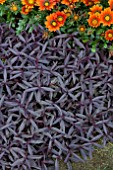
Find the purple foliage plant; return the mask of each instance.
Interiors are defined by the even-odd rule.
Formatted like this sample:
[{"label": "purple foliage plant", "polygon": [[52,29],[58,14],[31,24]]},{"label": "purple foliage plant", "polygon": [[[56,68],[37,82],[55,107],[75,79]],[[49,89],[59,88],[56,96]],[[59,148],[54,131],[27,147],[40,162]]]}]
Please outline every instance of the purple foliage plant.
[{"label": "purple foliage plant", "polygon": [[[49,170],[53,166],[55,170],[59,170],[59,160],[63,159],[65,163],[69,163],[69,161],[80,161],[84,162],[88,157],[92,158],[92,152],[95,147],[104,147],[108,141],[113,141],[113,62],[112,58],[110,58],[105,50],[100,50],[98,45],[95,53],[91,52],[89,43],[83,44],[76,37],[77,33],[69,34],[62,34],[59,32],[52,38],[44,40],[42,35],[44,30],[41,26],[34,28],[33,32],[29,34],[26,32],[29,26],[20,35],[16,36],[15,31],[4,24],[0,26],[0,169],[15,170]],[[100,140],[102,144],[98,144]]]}]

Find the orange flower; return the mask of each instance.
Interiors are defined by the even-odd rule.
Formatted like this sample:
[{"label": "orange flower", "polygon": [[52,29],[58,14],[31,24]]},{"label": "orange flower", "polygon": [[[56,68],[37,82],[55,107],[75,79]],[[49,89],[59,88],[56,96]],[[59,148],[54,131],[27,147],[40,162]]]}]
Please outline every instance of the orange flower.
[{"label": "orange flower", "polygon": [[75,4],[73,3],[80,1],[78,0],[62,0],[61,3],[66,5],[70,5],[68,6]]},{"label": "orange flower", "polygon": [[101,21],[102,22],[104,26],[111,26],[109,25],[113,24],[113,13],[109,7],[105,9],[104,8],[104,12],[103,10],[100,15]]},{"label": "orange flower", "polygon": [[95,28],[99,26],[100,26],[100,17],[98,17],[98,16],[94,14],[90,16],[88,20],[88,22],[91,27],[95,27]]},{"label": "orange flower", "polygon": [[71,10],[75,9],[76,5],[75,7],[75,4],[70,4],[69,7]]},{"label": "orange flower", "polygon": [[47,27],[50,32],[55,31],[60,29],[60,25],[57,21],[57,17],[55,13],[53,13],[48,16],[46,18],[47,21],[45,23],[46,27],[46,29]]},{"label": "orange flower", "polygon": [[80,33],[81,32],[85,32],[86,28],[85,25],[80,25],[79,28]]},{"label": "orange flower", "polygon": [[76,22],[79,18],[79,15],[75,13],[74,12],[74,17],[73,17]]},{"label": "orange flower", "polygon": [[91,8],[90,9],[91,12],[89,12],[90,15],[94,14],[98,14],[97,15],[101,13],[102,9],[102,7],[98,5],[95,5]]},{"label": "orange flower", "polygon": [[0,4],[2,4],[7,0],[0,0]]},{"label": "orange flower", "polygon": [[93,0],[82,0],[82,1],[86,6],[90,6],[94,4]]},{"label": "orange flower", "polygon": [[22,5],[26,6],[28,8],[33,8],[35,4],[36,0],[21,0]]},{"label": "orange flower", "polygon": [[72,12],[70,9],[65,9],[63,10],[67,17],[71,16]]},{"label": "orange flower", "polygon": [[58,1],[59,0],[36,0],[36,4],[38,5],[40,10],[49,10],[53,9],[56,4]]},{"label": "orange flower", "polygon": [[62,26],[63,26],[65,22],[67,17],[65,13],[63,12],[58,11],[54,14],[56,14],[56,19],[59,25]]},{"label": "orange flower", "polygon": [[109,0],[108,2],[111,9],[112,11],[113,9],[113,0]]},{"label": "orange flower", "polygon": [[28,8],[25,6],[23,6],[21,12],[22,14],[27,15],[32,9],[33,8]]},{"label": "orange flower", "polygon": [[10,9],[12,11],[17,11],[18,10],[18,6],[14,3],[12,3]]},{"label": "orange flower", "polygon": [[113,40],[113,30],[111,29],[110,29],[105,32],[105,36],[106,40],[111,41]]}]

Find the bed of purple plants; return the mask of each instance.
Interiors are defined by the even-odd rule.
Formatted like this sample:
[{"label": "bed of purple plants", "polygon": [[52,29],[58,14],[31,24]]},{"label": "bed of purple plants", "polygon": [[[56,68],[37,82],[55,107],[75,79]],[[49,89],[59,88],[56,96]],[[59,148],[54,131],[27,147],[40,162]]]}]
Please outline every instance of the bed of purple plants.
[{"label": "bed of purple plants", "polygon": [[[67,163],[70,161],[83,161],[92,156],[92,153],[95,147],[103,147],[109,141],[113,142],[113,63],[113,59],[108,54],[107,50],[100,50],[98,45],[96,53],[92,53],[90,49],[90,42],[83,44],[76,38],[77,33],[69,34],[61,34],[58,32],[53,38],[45,40],[42,38],[43,32],[43,28],[40,26],[31,33],[26,32],[28,28],[16,37],[15,31],[4,24],[0,26],[0,170],[48,170],[52,169],[57,170],[59,169],[59,160],[62,159]],[[102,144],[99,144],[100,139]]]}]

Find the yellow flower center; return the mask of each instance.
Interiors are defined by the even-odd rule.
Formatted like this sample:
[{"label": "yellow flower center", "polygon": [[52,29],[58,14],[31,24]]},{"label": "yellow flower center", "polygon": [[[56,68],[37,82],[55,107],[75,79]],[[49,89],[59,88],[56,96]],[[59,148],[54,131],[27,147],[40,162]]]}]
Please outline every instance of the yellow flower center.
[{"label": "yellow flower center", "polygon": [[99,22],[95,19],[93,19],[92,22],[93,25],[95,25]]},{"label": "yellow flower center", "polygon": [[29,12],[29,8],[28,10],[26,7],[25,12]]},{"label": "yellow flower center", "polygon": [[56,21],[53,21],[52,24],[52,26],[56,26],[57,25]]},{"label": "yellow flower center", "polygon": [[98,11],[95,12],[96,16],[97,15],[101,13]]},{"label": "yellow flower center", "polygon": [[34,0],[28,0],[28,2],[30,5],[34,4]]},{"label": "yellow flower center", "polygon": [[106,17],[105,15],[105,20],[108,21],[110,20],[110,16],[108,14]]},{"label": "yellow flower center", "polygon": [[59,22],[63,21],[63,17],[61,16],[59,16],[58,19],[58,21],[61,21]]},{"label": "yellow flower center", "polygon": [[46,1],[44,4],[44,6],[48,7],[49,6],[49,2]]},{"label": "yellow flower center", "polygon": [[111,38],[113,37],[113,34],[112,33],[108,33],[108,37]]}]

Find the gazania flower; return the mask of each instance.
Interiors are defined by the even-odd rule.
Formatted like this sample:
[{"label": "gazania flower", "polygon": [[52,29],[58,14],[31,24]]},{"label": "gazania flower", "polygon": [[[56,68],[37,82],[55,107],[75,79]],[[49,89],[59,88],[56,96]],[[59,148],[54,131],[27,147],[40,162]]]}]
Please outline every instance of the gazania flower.
[{"label": "gazania flower", "polygon": [[75,22],[76,21],[79,19],[79,15],[75,13],[73,19],[74,17]]},{"label": "gazania flower", "polygon": [[80,25],[79,28],[80,33],[81,32],[85,32],[86,28],[85,25]]},{"label": "gazania flower", "polygon": [[50,10],[54,8],[54,7],[58,1],[58,0],[57,1],[53,0],[36,0],[36,4],[38,5],[40,10]]},{"label": "gazania flower", "polygon": [[110,29],[105,32],[105,36],[106,40],[111,41],[113,40],[113,30],[111,29]]},{"label": "gazania flower", "polygon": [[108,2],[111,9],[112,11],[113,9],[113,0],[109,0]]},{"label": "gazania flower", "polygon": [[18,10],[18,6],[14,3],[12,3],[10,9],[12,11],[17,11]]},{"label": "gazania flower", "polygon": [[70,9],[65,9],[63,10],[67,17],[71,16],[72,12]]},{"label": "gazania flower", "polygon": [[98,17],[98,16],[94,14],[90,16],[88,20],[88,22],[91,27],[95,27],[95,28],[99,26],[100,24],[100,17]]},{"label": "gazania flower", "polygon": [[0,0],[0,4],[2,4],[7,0]]},{"label": "gazania flower", "polygon": [[74,5],[74,3],[80,1],[78,0],[62,0],[61,3],[67,5],[67,6]]},{"label": "gazania flower", "polygon": [[58,23],[59,24],[61,25],[59,26],[63,26],[65,22],[67,17],[65,13],[63,12],[58,11],[54,14],[56,14],[56,19]]},{"label": "gazania flower", "polygon": [[28,8],[25,6],[23,6],[21,12],[22,14],[27,15],[32,9],[33,8]]},{"label": "gazania flower", "polygon": [[94,4],[93,0],[82,0],[82,1],[86,6],[90,6]]},{"label": "gazania flower", "polygon": [[60,29],[60,25],[57,21],[57,17],[55,13],[53,13],[48,16],[46,18],[47,21],[45,22],[46,28],[49,28],[47,29],[51,32],[54,31],[55,33],[55,31]]},{"label": "gazania flower", "polygon": [[71,4],[70,6],[69,4],[69,8],[72,10],[75,9],[76,5],[75,7],[75,4]]},{"label": "gazania flower", "polygon": [[26,6],[28,8],[33,8],[35,4],[36,0],[21,0],[22,5]]},{"label": "gazania flower", "polygon": [[91,12],[89,12],[90,15],[95,14],[97,15],[101,13],[102,9],[102,7],[98,5],[95,5],[91,8],[90,9]]},{"label": "gazania flower", "polygon": [[113,11],[110,11],[112,10],[108,7],[109,8],[104,9],[104,11],[102,11],[100,15],[101,21],[102,22],[104,26],[111,26],[109,25],[113,24]]}]

